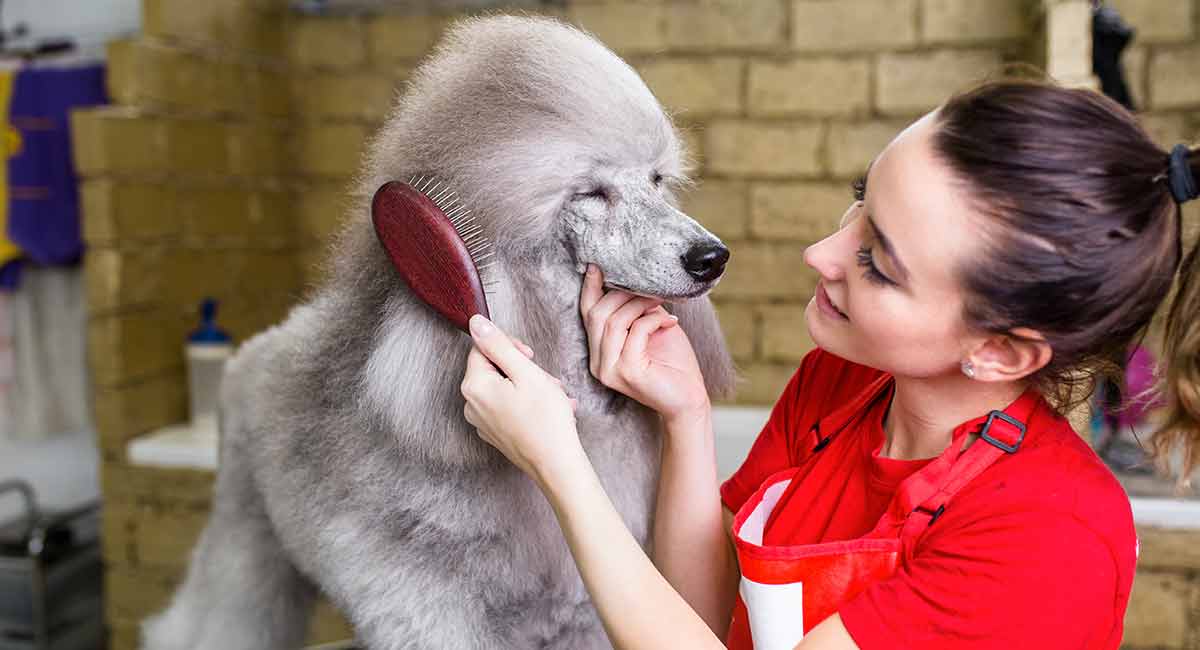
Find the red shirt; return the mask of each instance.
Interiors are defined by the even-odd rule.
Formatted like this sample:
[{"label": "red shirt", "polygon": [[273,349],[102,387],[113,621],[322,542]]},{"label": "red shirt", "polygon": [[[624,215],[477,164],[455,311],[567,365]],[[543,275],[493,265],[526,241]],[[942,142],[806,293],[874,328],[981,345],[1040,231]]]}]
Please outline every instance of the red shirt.
[{"label": "red shirt", "polygon": [[[913,561],[902,565],[894,577],[874,585],[841,606],[839,613],[852,638],[863,650],[910,647],[957,648],[1118,648],[1137,557],[1137,543],[1129,500],[1114,476],[1066,421],[1039,398],[1020,449],[999,459],[952,498],[941,517],[917,540]],[[812,424],[885,373],[844,360],[818,348],[809,353],[793,376],[741,468],[721,486],[722,501],[734,514],[770,474],[792,467],[804,467],[766,524],[765,545],[794,545],[853,539],[868,533],[880,518],[900,482],[929,462],[896,460],[877,456],[884,438],[882,424],[891,396],[876,401],[856,428],[840,432],[861,439],[852,453],[839,456],[813,452]]]}]

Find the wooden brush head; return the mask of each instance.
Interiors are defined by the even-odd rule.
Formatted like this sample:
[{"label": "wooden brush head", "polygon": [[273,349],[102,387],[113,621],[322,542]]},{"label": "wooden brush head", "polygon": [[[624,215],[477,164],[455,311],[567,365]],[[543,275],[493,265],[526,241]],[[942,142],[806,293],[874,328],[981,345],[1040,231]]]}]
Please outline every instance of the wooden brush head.
[{"label": "wooden brush head", "polygon": [[393,181],[382,185],[373,196],[372,217],[376,233],[394,267],[417,296],[461,331],[468,332],[468,320],[476,313],[490,317],[482,284],[470,251],[450,218],[431,198],[408,183]]}]

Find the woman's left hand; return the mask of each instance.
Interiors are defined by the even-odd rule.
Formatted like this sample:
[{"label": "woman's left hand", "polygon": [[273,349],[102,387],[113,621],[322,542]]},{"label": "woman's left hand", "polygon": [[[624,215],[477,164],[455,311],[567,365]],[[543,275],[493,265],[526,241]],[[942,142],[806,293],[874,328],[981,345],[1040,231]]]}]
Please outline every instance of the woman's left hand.
[{"label": "woman's left hand", "polygon": [[461,390],[466,402],[464,414],[468,422],[477,428],[480,437],[499,450],[522,471],[544,484],[550,475],[570,471],[581,459],[587,462],[577,435],[574,413],[575,401],[566,395],[559,380],[531,361],[532,351],[523,343],[513,340],[480,314],[470,320],[471,332],[475,344],[469,354]]}]

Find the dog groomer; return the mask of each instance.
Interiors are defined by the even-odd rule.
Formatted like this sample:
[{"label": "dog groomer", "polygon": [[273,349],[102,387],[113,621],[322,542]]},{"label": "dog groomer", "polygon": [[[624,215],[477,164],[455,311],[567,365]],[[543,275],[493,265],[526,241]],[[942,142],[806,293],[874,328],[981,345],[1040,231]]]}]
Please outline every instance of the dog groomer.
[{"label": "dog groomer", "polygon": [[578,441],[573,402],[528,352],[481,316],[471,320],[474,342],[462,386],[466,417],[486,439],[537,482],[554,508],[593,601],[616,648],[843,649],[942,648],[1118,648],[1138,551],[1130,505],[1118,482],[1060,414],[1083,398],[1080,379],[1117,370],[1122,352],[1144,333],[1178,275],[1181,287],[1169,311],[1164,338],[1166,426],[1153,437],[1157,451],[1181,450],[1193,469],[1199,459],[1200,270],[1181,233],[1182,204],[1197,197],[1200,154],[1186,145],[1160,150],[1126,110],[1097,93],[1025,81],[998,81],[959,94],[903,131],[871,162],[837,231],[804,252],[819,281],[804,316],[815,345],[794,374],[741,468],[717,489],[710,401],[686,332],[657,300],[603,288],[602,272],[591,266],[582,282],[580,309],[589,337],[590,371],[601,382],[658,412],[664,425],[652,554],[647,558],[614,509]]}]

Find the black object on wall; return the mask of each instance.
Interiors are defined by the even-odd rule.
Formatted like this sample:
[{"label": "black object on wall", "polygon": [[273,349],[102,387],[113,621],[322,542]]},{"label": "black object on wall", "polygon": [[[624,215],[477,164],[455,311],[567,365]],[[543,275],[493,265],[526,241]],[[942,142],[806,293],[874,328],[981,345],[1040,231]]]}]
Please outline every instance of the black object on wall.
[{"label": "black object on wall", "polygon": [[1129,91],[1121,60],[1121,54],[1133,39],[1136,31],[1123,20],[1116,10],[1102,2],[1093,2],[1092,34],[1093,38],[1093,71],[1100,80],[1102,92],[1132,111],[1136,109]]}]

